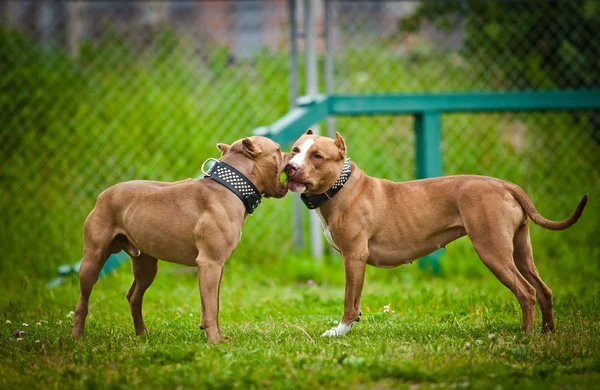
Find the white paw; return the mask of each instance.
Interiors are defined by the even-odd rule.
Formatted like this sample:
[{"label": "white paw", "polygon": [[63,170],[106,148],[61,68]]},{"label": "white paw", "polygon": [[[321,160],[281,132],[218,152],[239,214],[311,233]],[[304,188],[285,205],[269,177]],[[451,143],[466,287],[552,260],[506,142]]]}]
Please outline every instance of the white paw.
[{"label": "white paw", "polygon": [[333,328],[331,329],[326,331],[320,336],[323,337],[335,337],[339,335],[337,332],[337,328]]},{"label": "white paw", "polygon": [[352,328],[352,324],[347,325],[340,322],[337,327],[331,329],[324,332],[321,336],[322,337],[332,337],[343,336],[348,333],[351,328]]}]

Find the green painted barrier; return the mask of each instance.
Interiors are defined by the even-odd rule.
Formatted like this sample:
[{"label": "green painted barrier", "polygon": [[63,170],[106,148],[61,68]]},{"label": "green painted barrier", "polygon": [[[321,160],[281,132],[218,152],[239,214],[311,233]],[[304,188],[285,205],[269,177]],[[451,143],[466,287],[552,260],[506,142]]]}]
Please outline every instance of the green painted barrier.
[{"label": "green painted barrier", "polygon": [[[58,268],[58,277],[48,282],[46,285],[49,288],[53,288],[61,285],[64,281],[64,277],[73,274],[78,274],[80,268],[81,260],[73,265],[63,265]],[[102,277],[109,273],[115,269],[123,263],[129,260],[129,256],[124,252],[118,252],[120,253],[110,255],[108,259],[101,271],[98,277]]]},{"label": "green painted barrier", "polygon": [[[441,131],[441,117],[439,112],[435,111],[429,111],[416,114],[414,123],[415,139],[416,171],[416,175],[418,179],[442,176]],[[421,259],[418,264],[421,269],[430,267],[434,274],[441,274],[441,268],[439,260],[443,252],[443,248]]]}]

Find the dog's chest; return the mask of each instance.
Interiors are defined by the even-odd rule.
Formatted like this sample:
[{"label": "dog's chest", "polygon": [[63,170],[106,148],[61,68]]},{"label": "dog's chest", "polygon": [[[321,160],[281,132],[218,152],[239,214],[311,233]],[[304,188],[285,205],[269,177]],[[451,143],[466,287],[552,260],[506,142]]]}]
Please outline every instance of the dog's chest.
[{"label": "dog's chest", "polygon": [[317,207],[316,212],[320,219],[323,232],[327,240],[330,244],[334,248],[339,251],[339,249],[333,240],[331,232],[326,222],[319,209]]}]

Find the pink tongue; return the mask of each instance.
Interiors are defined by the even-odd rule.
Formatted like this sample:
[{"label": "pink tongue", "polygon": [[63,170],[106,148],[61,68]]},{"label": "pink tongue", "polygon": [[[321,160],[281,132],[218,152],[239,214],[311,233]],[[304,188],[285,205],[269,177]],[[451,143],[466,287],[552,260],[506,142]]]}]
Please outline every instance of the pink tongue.
[{"label": "pink tongue", "polygon": [[288,184],[288,187],[291,191],[296,192],[303,192],[306,190],[306,186],[303,184],[295,182],[290,181]]}]

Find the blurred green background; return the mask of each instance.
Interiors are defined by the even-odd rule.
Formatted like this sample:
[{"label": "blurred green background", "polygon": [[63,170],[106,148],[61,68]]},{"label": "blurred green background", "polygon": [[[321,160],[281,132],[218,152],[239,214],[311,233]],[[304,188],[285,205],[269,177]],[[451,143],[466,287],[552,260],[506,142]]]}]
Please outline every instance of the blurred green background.
[{"label": "blurred green background", "polygon": [[[274,122],[290,109],[287,3],[274,1],[216,2],[161,2],[153,5],[131,2],[41,2],[3,3],[0,36],[0,206],[1,283],[9,283],[21,276],[50,278],[58,265],[77,261],[82,254],[82,225],[100,191],[123,180],[142,179],[171,181],[197,176],[204,159],[218,156],[216,142],[230,143],[251,133],[254,128]],[[595,1],[551,2],[334,2],[334,72],[336,93],[359,93],[587,89],[600,88],[600,3]],[[551,264],[569,252],[578,251],[568,259],[598,266],[600,256],[599,200],[600,196],[600,112],[554,112],[548,113],[456,114],[442,116],[443,174],[478,174],[494,176],[517,183],[527,192],[543,216],[556,220],[568,217],[584,193],[589,193],[589,202],[581,221],[570,230],[559,234],[531,227],[535,254]],[[401,181],[415,178],[413,120],[407,116],[336,118],[336,129],[345,137],[350,157],[369,175]],[[319,277],[301,269],[313,270],[307,248],[293,247],[293,194],[282,200],[267,200],[245,225],[243,238],[233,258],[255,269],[278,270],[273,279],[291,272],[299,279]],[[468,274],[476,262],[459,260],[476,256],[465,238],[449,247],[448,257]],[[454,266],[442,260],[442,268]],[[329,261],[340,262],[336,254]]]}]

